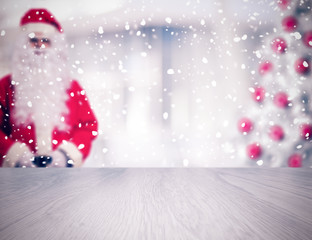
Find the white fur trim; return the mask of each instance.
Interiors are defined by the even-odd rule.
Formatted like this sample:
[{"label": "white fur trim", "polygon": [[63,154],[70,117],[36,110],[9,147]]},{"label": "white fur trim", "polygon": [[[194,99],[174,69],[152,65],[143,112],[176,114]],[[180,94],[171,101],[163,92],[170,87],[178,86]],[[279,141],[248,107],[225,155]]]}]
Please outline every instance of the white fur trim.
[{"label": "white fur trim", "polygon": [[83,162],[82,161],[83,157],[81,152],[78,150],[77,146],[70,142],[64,141],[63,142],[58,148],[61,149],[66,152],[71,159],[72,160],[74,161],[74,167],[78,167],[82,166]]},{"label": "white fur trim", "polygon": [[3,167],[15,167],[16,164],[21,157],[26,153],[31,153],[30,149],[28,147],[25,143],[17,142],[11,146],[6,155],[3,162]]},{"label": "white fur trim", "polygon": [[42,126],[41,124],[43,123],[39,123],[35,121],[36,128],[37,148],[36,156],[37,155],[45,155],[49,154],[52,150],[52,127]]},{"label": "white fur trim", "polygon": [[43,23],[29,23],[22,26],[22,30],[27,32],[28,33],[35,32],[39,32],[47,34],[54,34],[58,32],[58,30],[53,26],[49,24]]}]

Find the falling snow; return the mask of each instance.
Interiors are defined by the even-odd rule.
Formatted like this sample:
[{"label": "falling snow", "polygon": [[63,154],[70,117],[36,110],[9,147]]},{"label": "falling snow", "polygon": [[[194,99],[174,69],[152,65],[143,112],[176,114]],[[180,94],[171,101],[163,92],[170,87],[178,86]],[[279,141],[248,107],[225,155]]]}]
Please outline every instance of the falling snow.
[{"label": "falling snow", "polygon": [[170,17],[166,17],[165,20],[168,24],[171,24],[172,20]]},{"label": "falling snow", "polygon": [[167,72],[168,75],[171,75],[175,73],[173,69],[168,69]]},{"label": "falling snow", "polygon": [[104,32],[103,27],[101,25],[98,29],[98,33],[101,34],[105,33]]}]

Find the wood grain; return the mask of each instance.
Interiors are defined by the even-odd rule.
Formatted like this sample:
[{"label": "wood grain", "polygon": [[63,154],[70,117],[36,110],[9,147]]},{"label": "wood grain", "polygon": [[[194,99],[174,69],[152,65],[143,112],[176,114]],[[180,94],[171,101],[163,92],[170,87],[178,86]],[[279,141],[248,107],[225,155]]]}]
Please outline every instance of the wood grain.
[{"label": "wood grain", "polygon": [[239,169],[214,169],[196,168],[185,169],[181,168],[147,169],[0,169],[0,239],[7,239],[196,239],[298,239],[312,239],[312,169],[255,169],[251,168]]}]

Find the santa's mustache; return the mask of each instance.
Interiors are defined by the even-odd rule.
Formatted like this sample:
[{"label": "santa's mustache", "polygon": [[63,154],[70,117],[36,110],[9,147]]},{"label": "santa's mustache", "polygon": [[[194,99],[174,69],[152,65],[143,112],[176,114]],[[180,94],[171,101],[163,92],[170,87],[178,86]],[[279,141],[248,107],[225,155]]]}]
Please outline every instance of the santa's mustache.
[{"label": "santa's mustache", "polygon": [[34,57],[34,58],[38,58],[44,60],[48,58],[51,53],[50,49],[37,48],[33,48],[28,50],[29,54],[30,55]]},{"label": "santa's mustache", "polygon": [[45,51],[41,49],[34,49],[33,51],[34,55],[46,55],[47,54],[46,51]]}]

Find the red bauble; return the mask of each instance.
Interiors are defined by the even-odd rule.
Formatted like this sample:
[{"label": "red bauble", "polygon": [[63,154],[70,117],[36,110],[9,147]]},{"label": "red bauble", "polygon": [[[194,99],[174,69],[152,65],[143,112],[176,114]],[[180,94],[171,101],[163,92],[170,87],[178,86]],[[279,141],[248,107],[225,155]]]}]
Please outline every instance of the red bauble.
[{"label": "red bauble", "polygon": [[309,47],[312,47],[312,31],[307,31],[309,32],[304,33],[303,40],[304,44]]},{"label": "red bauble", "polygon": [[262,87],[258,87],[256,88],[255,89],[255,90],[252,96],[254,100],[258,102],[262,102],[264,100],[265,96],[265,89]]},{"label": "red bauble", "polygon": [[283,92],[281,92],[277,93],[274,97],[274,103],[277,107],[282,108],[287,108],[289,104],[288,96],[287,94]]},{"label": "red bauble", "polygon": [[238,128],[240,132],[245,134],[250,132],[253,128],[253,124],[251,120],[249,118],[245,118],[245,117],[241,119],[238,122]]},{"label": "red bauble", "polygon": [[262,149],[259,143],[253,143],[249,145],[248,145],[246,149],[247,156],[251,159],[255,160],[259,158],[260,157],[262,153]]},{"label": "red bauble", "polygon": [[288,160],[288,166],[291,167],[301,167],[302,165],[302,158],[300,154],[294,154],[290,156]]},{"label": "red bauble", "polygon": [[302,74],[308,74],[310,71],[310,67],[309,60],[305,58],[301,58],[297,59],[294,66],[297,73]]},{"label": "red bauble", "polygon": [[300,126],[301,132],[301,137],[305,140],[311,140],[312,138],[312,125],[310,124],[303,124]]},{"label": "red bauble", "polygon": [[290,32],[294,31],[297,27],[298,21],[297,23],[297,19],[293,16],[289,16],[285,17],[282,21],[282,25],[285,31]]},{"label": "red bauble", "polygon": [[264,75],[269,72],[273,69],[273,65],[270,61],[267,61],[260,63],[259,68],[259,73],[262,75]]},{"label": "red bauble", "polygon": [[278,37],[274,39],[273,39],[271,43],[271,47],[274,52],[279,53],[285,53],[286,49],[287,49],[287,45],[286,40],[282,39],[284,38]]},{"label": "red bauble", "polygon": [[284,137],[284,133],[283,128],[277,125],[275,125],[271,127],[269,131],[269,135],[272,140],[277,141],[281,141]]},{"label": "red bauble", "polygon": [[277,2],[279,7],[283,10],[287,8],[289,6],[290,0],[278,0]]}]

